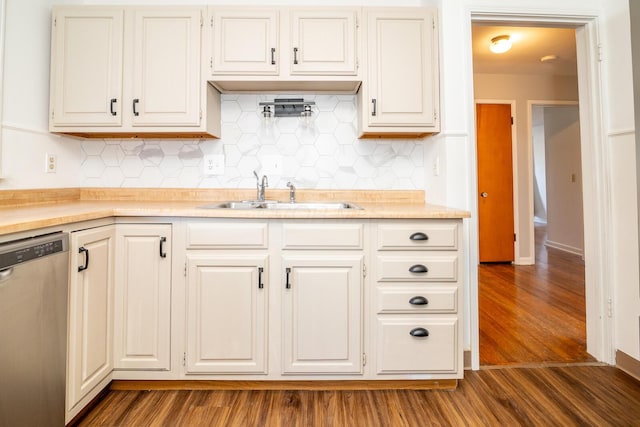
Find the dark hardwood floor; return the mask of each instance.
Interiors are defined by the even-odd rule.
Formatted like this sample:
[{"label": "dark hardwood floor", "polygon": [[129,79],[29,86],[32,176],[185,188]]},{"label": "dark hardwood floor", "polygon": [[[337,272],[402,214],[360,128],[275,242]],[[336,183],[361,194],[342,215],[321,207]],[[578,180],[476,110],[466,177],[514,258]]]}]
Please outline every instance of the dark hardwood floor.
[{"label": "dark hardwood floor", "polygon": [[421,391],[402,390],[374,391],[264,391],[230,390],[226,391],[200,390],[112,391],[80,422],[81,426],[301,426],[355,427],[450,426],[640,426],[640,383],[616,368],[604,366],[570,366],[560,367],[490,369],[466,372],[457,389],[452,391],[441,390]]},{"label": "dark hardwood floor", "polygon": [[517,266],[509,264],[483,264],[479,266],[480,360],[481,366],[595,362],[586,351],[585,292],[584,263],[581,256],[543,246],[546,233],[545,226],[536,226],[536,264],[529,266]]}]

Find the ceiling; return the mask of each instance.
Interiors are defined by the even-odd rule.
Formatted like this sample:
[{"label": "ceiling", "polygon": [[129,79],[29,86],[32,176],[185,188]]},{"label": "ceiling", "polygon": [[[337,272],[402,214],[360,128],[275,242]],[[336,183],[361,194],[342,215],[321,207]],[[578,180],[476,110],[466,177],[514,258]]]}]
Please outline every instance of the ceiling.
[{"label": "ceiling", "polygon": [[[472,39],[474,72],[479,73],[504,74],[542,74],[568,76],[577,76],[575,30],[571,28],[521,27],[474,24],[472,28]],[[502,54],[492,53],[489,49],[490,40],[499,35],[510,35],[514,46],[507,52]],[[541,62],[540,58],[549,55],[557,55],[557,60]]]}]

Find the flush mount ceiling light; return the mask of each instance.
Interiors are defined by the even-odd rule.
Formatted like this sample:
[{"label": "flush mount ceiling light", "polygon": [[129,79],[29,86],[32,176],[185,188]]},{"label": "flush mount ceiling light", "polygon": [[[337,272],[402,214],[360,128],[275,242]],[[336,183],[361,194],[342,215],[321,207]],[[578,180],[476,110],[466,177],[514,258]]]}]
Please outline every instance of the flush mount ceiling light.
[{"label": "flush mount ceiling light", "polygon": [[553,54],[549,55],[547,55],[540,58],[540,61],[543,63],[548,62],[552,62],[558,59],[558,56]]},{"label": "flush mount ceiling light", "polygon": [[498,54],[504,53],[511,49],[512,43],[509,35],[498,35],[500,36],[493,37],[490,44],[489,48],[491,52]]}]

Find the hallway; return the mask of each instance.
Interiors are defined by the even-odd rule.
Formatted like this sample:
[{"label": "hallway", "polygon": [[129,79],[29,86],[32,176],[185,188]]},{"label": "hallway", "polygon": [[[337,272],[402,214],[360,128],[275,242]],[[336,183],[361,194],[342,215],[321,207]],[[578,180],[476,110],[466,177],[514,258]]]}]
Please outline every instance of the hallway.
[{"label": "hallway", "polygon": [[586,351],[585,297],[584,264],[583,257],[543,246],[546,233],[546,227],[536,224],[536,265],[520,266],[505,264],[479,264],[480,359],[481,366],[527,365],[565,363],[596,362]]}]

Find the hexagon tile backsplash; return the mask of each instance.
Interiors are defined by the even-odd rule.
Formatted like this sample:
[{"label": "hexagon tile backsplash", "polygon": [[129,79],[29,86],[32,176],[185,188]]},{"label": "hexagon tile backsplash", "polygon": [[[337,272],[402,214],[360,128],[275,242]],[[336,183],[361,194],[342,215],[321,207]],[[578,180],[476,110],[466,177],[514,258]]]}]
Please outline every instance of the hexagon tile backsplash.
[{"label": "hexagon tile backsplash", "polygon": [[[253,188],[256,183],[252,172],[265,173],[264,162],[276,155],[282,159],[282,175],[268,174],[270,188],[284,188],[287,181],[292,181],[298,188],[331,189],[424,189],[424,140],[398,140],[357,139],[356,130],[357,118],[356,99],[354,95],[326,95],[304,96],[305,100],[315,100],[314,114],[309,122],[296,117],[283,117],[264,120],[257,102],[274,99],[276,95],[222,95],[222,138],[218,140],[186,140],[124,139],[88,140],[82,142],[82,162],[83,186],[100,187],[223,188]],[[222,175],[209,176],[203,173],[204,155],[223,154],[225,167]]]}]

